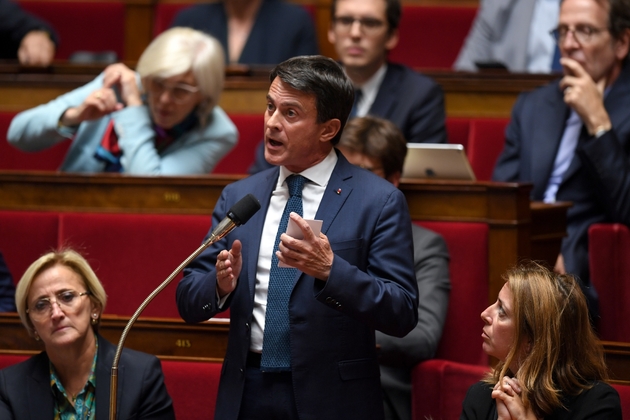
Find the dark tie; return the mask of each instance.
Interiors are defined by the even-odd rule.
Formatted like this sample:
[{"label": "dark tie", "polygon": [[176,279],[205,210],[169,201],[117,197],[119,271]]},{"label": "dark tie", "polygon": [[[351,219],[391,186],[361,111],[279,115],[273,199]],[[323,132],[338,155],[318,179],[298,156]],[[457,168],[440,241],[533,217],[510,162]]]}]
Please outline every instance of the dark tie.
[{"label": "dark tie", "polygon": [[286,231],[290,213],[294,212],[302,216],[302,189],[306,179],[300,175],[291,175],[286,179],[289,189],[290,196],[285,206],[279,226],[273,250],[269,279],[266,314],[261,363],[261,371],[289,371],[291,366],[288,305],[290,296],[298,270],[293,268],[286,268],[278,267],[278,259],[275,254],[278,249],[281,234]]},{"label": "dark tie", "polygon": [[349,119],[356,117],[358,109],[358,105],[362,98],[363,93],[361,89],[355,89],[354,102],[349,117]]}]

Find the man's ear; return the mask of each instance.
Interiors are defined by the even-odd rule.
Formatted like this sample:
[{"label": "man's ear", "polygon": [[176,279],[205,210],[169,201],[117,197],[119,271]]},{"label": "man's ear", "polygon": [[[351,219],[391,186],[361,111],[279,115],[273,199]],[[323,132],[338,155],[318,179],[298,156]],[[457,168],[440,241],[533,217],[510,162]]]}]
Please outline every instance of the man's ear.
[{"label": "man's ear", "polygon": [[324,142],[331,141],[337,134],[341,129],[341,123],[339,119],[332,119],[327,121],[322,124],[322,129],[320,135],[320,141]]},{"label": "man's ear", "polygon": [[398,29],[394,29],[392,30],[391,30],[387,40],[385,44],[385,50],[390,51],[396,47],[399,41],[399,31]]},{"label": "man's ear", "polygon": [[627,57],[630,51],[630,29],[626,28],[619,38],[615,42],[614,46],[616,58],[622,61]]},{"label": "man's ear", "polygon": [[397,171],[387,177],[387,180],[392,183],[395,187],[398,187],[400,183],[401,176],[401,172],[399,171]]}]

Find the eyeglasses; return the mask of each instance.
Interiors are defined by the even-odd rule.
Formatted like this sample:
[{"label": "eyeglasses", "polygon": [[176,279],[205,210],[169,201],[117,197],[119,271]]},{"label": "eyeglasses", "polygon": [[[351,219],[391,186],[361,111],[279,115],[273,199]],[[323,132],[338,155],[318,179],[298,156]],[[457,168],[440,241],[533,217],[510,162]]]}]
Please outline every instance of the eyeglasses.
[{"label": "eyeglasses", "polygon": [[169,91],[170,95],[176,103],[185,103],[190,97],[192,95],[200,91],[199,87],[193,86],[183,83],[169,84],[162,79],[156,78],[152,78],[148,80],[147,86],[149,91],[157,98],[161,97],[165,91]]},{"label": "eyeglasses", "polygon": [[597,28],[587,25],[578,25],[572,29],[565,25],[561,25],[549,32],[558,44],[562,43],[570,32],[579,44],[586,44],[590,42],[594,35],[607,31],[609,29],[603,28]]},{"label": "eyeglasses", "polygon": [[358,22],[360,27],[364,34],[371,34],[375,33],[382,28],[385,24],[385,22],[381,20],[373,18],[356,18],[349,16],[342,16],[338,17],[335,17],[334,20],[335,25],[338,31],[345,32],[349,32],[356,21]]},{"label": "eyeglasses", "polygon": [[80,293],[73,290],[66,290],[56,294],[56,299],[52,300],[49,298],[41,298],[34,303],[33,307],[26,310],[26,311],[35,321],[43,320],[51,315],[53,307],[53,303],[56,303],[63,312],[75,310],[80,301],[80,297],[92,294],[88,291]]}]

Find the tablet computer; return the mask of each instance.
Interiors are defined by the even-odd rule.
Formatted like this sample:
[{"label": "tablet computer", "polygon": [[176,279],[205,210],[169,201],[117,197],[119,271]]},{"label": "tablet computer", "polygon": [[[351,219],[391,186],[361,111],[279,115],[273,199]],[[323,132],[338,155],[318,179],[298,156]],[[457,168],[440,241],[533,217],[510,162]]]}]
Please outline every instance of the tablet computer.
[{"label": "tablet computer", "polygon": [[403,168],[402,177],[407,178],[437,179],[446,180],[468,180],[475,181],[476,178],[465,153],[463,145],[459,144],[440,144],[408,143],[408,150]]}]

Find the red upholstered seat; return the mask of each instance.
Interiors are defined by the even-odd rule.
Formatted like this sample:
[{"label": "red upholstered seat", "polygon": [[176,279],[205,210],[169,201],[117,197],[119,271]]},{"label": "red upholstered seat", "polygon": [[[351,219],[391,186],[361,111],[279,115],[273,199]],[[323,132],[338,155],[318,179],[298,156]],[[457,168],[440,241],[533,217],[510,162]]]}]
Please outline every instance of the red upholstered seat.
[{"label": "red upholstered seat", "polygon": [[15,354],[0,354],[0,369],[3,369],[14,364],[16,364],[21,362],[29,358],[30,357],[29,355]]},{"label": "red upholstered seat", "polygon": [[256,149],[258,145],[264,137],[264,115],[262,110],[259,114],[233,114],[229,116],[237,128],[239,133],[238,143],[215,167],[212,172],[216,174],[245,174],[255,159]]},{"label": "red upholstered seat", "polygon": [[8,143],[6,137],[9,126],[16,113],[12,112],[0,112],[0,170],[29,170],[56,171],[61,165],[71,143],[70,141],[63,142],[43,151],[32,153],[23,152],[12,146]]},{"label": "red upholstered seat", "polygon": [[445,122],[448,138],[448,142],[452,144],[462,144],[467,153],[470,128],[470,119],[468,118],[447,117]]},{"label": "red upholstered seat", "polygon": [[622,411],[622,416],[623,420],[630,420],[630,385],[611,384],[617,391],[619,393]]},{"label": "red upholstered seat", "polygon": [[487,365],[488,359],[482,349],[482,341],[481,334],[483,326],[480,314],[488,305],[488,225],[481,223],[444,222],[423,222],[417,223],[442,235],[447,243],[450,255],[450,266],[451,290],[446,322],[437,352],[436,358],[471,364]]},{"label": "red upholstered seat", "polygon": [[[190,215],[120,214],[84,213],[61,213],[60,218],[60,243],[71,246],[81,253],[90,263],[103,285],[108,296],[108,301],[105,313],[131,316],[148,295],[160,284],[191,254],[200,246],[204,236],[209,230],[211,221],[210,216]],[[179,317],[175,301],[175,291],[177,283],[181,277],[181,272],[162,293],[155,298],[141,315],[148,317]]]},{"label": "red upholstered seat", "polygon": [[492,174],[497,159],[503,149],[505,141],[505,130],[509,122],[508,118],[476,118],[470,120],[470,131],[467,155],[478,181],[487,181],[491,179]]},{"label": "red upholstered seat", "polygon": [[389,54],[390,61],[402,63],[414,68],[450,69],[454,62],[468,33],[476,14],[477,7],[460,6],[454,7],[445,6],[405,5],[403,9],[402,16],[399,28],[400,40],[397,46]]},{"label": "red upholstered seat", "polygon": [[600,309],[599,334],[602,340],[625,342],[630,342],[630,296],[630,230],[627,226],[620,224],[594,224],[589,229],[589,253],[591,276],[591,280],[599,295]]},{"label": "red upholstered seat", "polygon": [[213,418],[216,405],[218,386],[221,370],[221,363],[168,361],[162,360],[162,365],[167,389],[173,401],[176,416],[178,420],[190,420],[209,419]]},{"label": "red upholstered seat", "polygon": [[469,387],[479,381],[488,370],[489,366],[470,365],[444,360],[435,359],[422,362],[415,367],[412,373],[412,420],[437,419],[451,420],[459,418],[462,408],[462,403]]},{"label": "red upholstered seat", "polygon": [[58,246],[58,213],[19,211],[0,211],[0,249],[16,284],[30,264],[43,254]]},{"label": "red upholstered seat", "polygon": [[119,60],[125,59],[124,55],[125,35],[125,4],[121,1],[87,1],[83,2],[49,1],[29,1],[20,1],[21,7],[43,19],[52,25],[58,34],[60,43],[55,56],[56,59],[68,59],[75,51],[89,51],[93,52],[114,51]]}]

